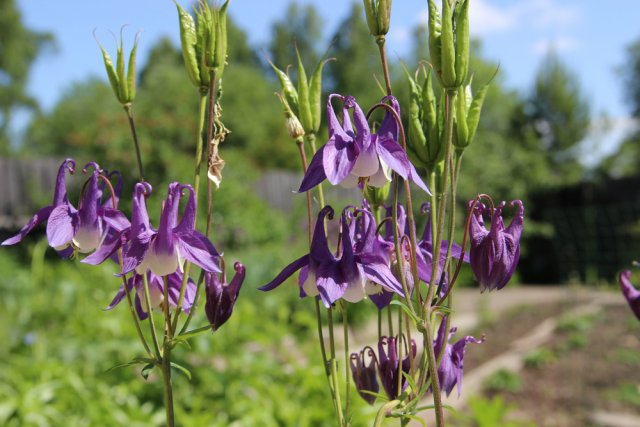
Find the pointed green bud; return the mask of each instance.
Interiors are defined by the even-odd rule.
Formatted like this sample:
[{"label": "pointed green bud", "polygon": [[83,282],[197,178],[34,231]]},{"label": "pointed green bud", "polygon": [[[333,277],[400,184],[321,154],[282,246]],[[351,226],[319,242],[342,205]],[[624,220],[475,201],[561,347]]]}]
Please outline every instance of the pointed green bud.
[{"label": "pointed green bud", "polygon": [[180,31],[180,36],[182,52],[183,57],[188,76],[194,86],[198,87],[202,86],[200,79],[200,69],[196,47],[198,39],[195,22],[190,14],[188,13],[176,2],[176,6],[178,11]]},{"label": "pointed green bud", "polygon": [[283,106],[286,123],[287,130],[289,135],[292,139],[297,140],[304,136],[305,132],[297,116],[295,115],[287,101],[286,97],[279,93],[276,93],[281,102]]},{"label": "pointed green bud", "polygon": [[388,33],[390,25],[391,0],[363,0],[367,23],[370,33],[375,37],[380,37],[384,36]]},{"label": "pointed green bud", "polygon": [[298,95],[297,91],[290,78],[287,74],[278,68],[268,59],[267,60],[276,74],[280,83],[282,90],[284,96],[288,104],[292,109],[295,113],[299,110]]},{"label": "pointed green bud", "polygon": [[468,138],[470,143],[472,142],[475,136],[479,122],[481,111],[487,92],[489,88],[489,83],[480,88],[473,98],[467,116],[467,126],[469,130],[469,134]]},{"label": "pointed green bud", "polygon": [[467,84],[464,89],[460,91],[456,100],[456,114],[455,119],[456,135],[455,146],[458,151],[463,151],[473,141],[479,122],[480,115],[482,107],[489,85],[489,84],[482,86],[474,96],[471,91],[471,84]]},{"label": "pointed green bud", "polygon": [[298,97],[298,115],[304,129],[309,130],[313,129],[313,125],[309,94],[309,87],[306,74],[299,51],[296,46],[296,51],[298,66],[298,85],[297,89]]}]

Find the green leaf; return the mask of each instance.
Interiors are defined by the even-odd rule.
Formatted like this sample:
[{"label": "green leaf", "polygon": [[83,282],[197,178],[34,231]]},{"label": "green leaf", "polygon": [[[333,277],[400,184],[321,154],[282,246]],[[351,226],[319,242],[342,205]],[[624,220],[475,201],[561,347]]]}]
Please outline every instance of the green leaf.
[{"label": "green leaf", "polygon": [[157,365],[150,363],[142,367],[141,374],[145,380],[149,378],[148,377],[150,373],[154,368]]},{"label": "green leaf", "polygon": [[174,368],[178,369],[181,373],[182,372],[190,381],[192,377],[190,371],[186,368],[174,362],[171,362],[170,365]]},{"label": "green leaf", "polygon": [[390,304],[393,305],[397,305],[402,308],[405,313],[411,317],[413,321],[417,324],[419,323],[419,319],[417,317],[408,306],[401,301],[397,300],[393,300]]},{"label": "green leaf", "polygon": [[138,357],[133,359],[129,362],[119,364],[112,367],[106,370],[108,371],[105,372],[110,372],[117,369],[123,368],[129,366],[146,363],[147,364],[154,364],[155,362],[154,360],[149,358]]}]

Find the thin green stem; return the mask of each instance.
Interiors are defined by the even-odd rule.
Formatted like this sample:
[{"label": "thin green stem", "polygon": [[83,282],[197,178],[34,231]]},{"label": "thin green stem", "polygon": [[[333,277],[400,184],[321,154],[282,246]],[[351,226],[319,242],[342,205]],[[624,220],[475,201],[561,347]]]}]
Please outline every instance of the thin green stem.
[{"label": "thin green stem", "polygon": [[[180,334],[184,333],[187,329],[196,311],[198,304],[203,281],[204,281],[204,271],[201,271],[196,287],[196,291],[191,308],[185,321],[180,330]],[[177,326],[177,322],[174,317],[174,325],[173,330],[175,334],[175,326]],[[210,327],[208,324],[206,327]]]},{"label": "thin green stem", "polygon": [[171,369],[170,354],[171,348],[169,342],[165,341],[164,350],[162,358],[161,369],[164,386],[164,398],[166,418],[166,423],[167,427],[174,427],[175,425],[174,417],[173,394],[172,390]]},{"label": "thin green stem", "polygon": [[[307,133],[304,137],[309,144],[312,150],[313,154],[315,154],[317,150],[316,147],[316,137],[315,133]],[[325,206],[325,201],[324,196],[323,187],[322,183],[317,185],[318,193],[318,198],[321,209]]]},{"label": "thin green stem", "polygon": [[131,297],[130,291],[127,286],[127,280],[125,275],[123,275],[122,278],[124,290],[126,295],[129,307],[134,323],[138,336],[145,350],[150,357],[153,357],[153,354],[150,349],[142,331],[139,320],[134,307],[133,301]]},{"label": "thin green stem", "polygon": [[327,308],[328,316],[328,322],[330,345],[330,371],[332,384],[335,391],[334,396],[335,408],[339,426],[345,426],[339,387],[339,378],[337,368],[337,364],[335,346],[333,315],[333,308]]},{"label": "thin green stem", "polygon": [[392,92],[390,79],[388,66],[386,57],[385,42],[385,36],[379,36],[375,39],[378,46],[385,82],[387,95],[392,95]]},{"label": "thin green stem", "polygon": [[[208,153],[207,158],[211,159],[212,142],[214,138],[218,138],[218,135],[214,136],[214,132],[216,111],[216,71],[214,69],[210,71],[210,80],[208,102],[207,135],[207,139],[206,143],[208,147]],[[211,179],[207,179],[207,200],[206,223],[206,229],[205,234],[208,238],[210,230],[212,217],[213,197],[213,185]]]},{"label": "thin green stem", "polygon": [[345,402],[345,419],[349,421],[350,407],[350,385],[351,377],[349,369],[348,369],[350,361],[349,346],[348,317],[348,306],[346,301],[342,301],[342,316],[343,328],[344,350],[344,367],[346,387]]},{"label": "thin green stem", "polygon": [[204,88],[200,90],[199,108],[198,117],[199,117],[196,144],[195,164],[194,173],[194,195],[196,200],[198,199],[200,184],[200,178],[203,160],[204,130],[207,102],[207,92]]},{"label": "thin green stem", "polygon": [[142,274],[145,299],[146,307],[147,311],[150,330],[153,346],[156,353],[156,357],[161,361],[161,352],[159,344],[156,333],[153,317],[153,313],[151,303],[147,274]]},{"label": "thin green stem", "polygon": [[[307,206],[308,226],[308,238],[309,244],[311,244],[312,236],[312,222],[313,224],[312,212],[311,195],[310,191],[306,191]],[[308,165],[306,155],[304,148],[304,140],[300,138],[296,139],[296,144],[298,148],[301,160],[303,170],[303,174],[307,172]]]},{"label": "thin green stem", "polygon": [[131,102],[123,105],[125,112],[126,112],[130,128],[135,149],[140,182],[144,182],[144,176],[142,160],[139,145],[135,123],[133,113],[132,106]]}]

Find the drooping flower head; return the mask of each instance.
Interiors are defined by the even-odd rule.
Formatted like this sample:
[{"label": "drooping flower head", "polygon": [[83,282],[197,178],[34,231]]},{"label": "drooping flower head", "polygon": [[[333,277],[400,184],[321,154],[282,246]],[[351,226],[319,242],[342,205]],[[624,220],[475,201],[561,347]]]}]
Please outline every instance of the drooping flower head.
[{"label": "drooping flower head", "polygon": [[[184,185],[174,182],[169,185],[167,198],[164,202],[160,219],[160,224],[157,230],[153,229],[150,224],[144,197],[150,186],[140,183],[136,184],[132,212],[132,221],[129,236],[129,240],[123,247],[123,262],[122,275],[134,270],[140,273],[144,273],[149,269],[158,276],[164,276],[172,273],[181,268],[184,258],[208,272],[220,272],[217,265],[218,253],[212,243],[203,235],[195,229],[196,202],[193,188],[189,185]],[[178,223],[178,212],[180,200],[184,189],[189,193],[182,219]]]},{"label": "drooping flower head", "polygon": [[[523,227],[524,211],[523,204],[519,199],[511,202],[510,206],[517,206],[517,211],[509,226],[505,229],[502,214],[505,202],[501,202],[492,212],[481,204],[478,204],[471,214],[469,232],[471,241],[470,258],[471,267],[480,285],[482,291],[486,290],[501,289],[506,285],[512,276],[518,263],[520,252],[520,239]],[[491,229],[487,230],[484,224],[483,215],[487,210],[492,213]],[[468,204],[471,208],[473,201]]]},{"label": "drooping flower head", "polygon": [[214,332],[228,320],[231,315],[241,287],[245,277],[245,267],[237,261],[234,265],[235,274],[231,282],[227,284],[223,264],[223,271],[218,278],[217,273],[205,272],[205,284],[206,298],[205,311],[210,324]]},{"label": "drooping flower head", "polygon": [[279,286],[296,271],[301,270],[299,277],[300,296],[318,296],[328,308],[338,299],[343,298],[349,302],[357,302],[364,298],[368,281],[377,283],[391,291],[403,294],[400,286],[388,270],[388,266],[382,264],[377,254],[368,251],[369,245],[362,244],[355,252],[348,218],[350,208],[344,209],[340,219],[341,236],[337,255],[334,255],[328,245],[324,224],[325,217],[332,219],[334,212],[330,206],[325,206],[320,212],[315,226],[310,249],[310,253],[299,258],[284,268],[271,282],[259,289],[263,291],[269,291]]},{"label": "drooping flower head", "polygon": [[446,315],[442,320],[436,337],[434,341],[434,351],[437,357],[444,350],[441,362],[437,369],[440,388],[446,392],[448,397],[456,384],[459,397],[461,393],[464,364],[464,356],[466,345],[470,343],[474,343],[479,344],[484,342],[484,336],[479,340],[471,336],[466,336],[457,341],[454,345],[449,342],[457,331],[456,327],[451,328],[447,334],[446,329]]},{"label": "drooping flower head", "polygon": [[[355,386],[360,396],[370,405],[375,404],[376,396],[366,392],[379,393],[379,384],[377,378],[377,361],[374,350],[367,346],[358,353],[352,353],[350,356],[350,367]],[[369,359],[369,363],[367,366],[366,359],[367,355]]]},{"label": "drooping flower head", "polygon": [[[65,159],[59,167],[56,180],[52,204],[39,209],[34,215],[19,231],[16,235],[3,241],[1,245],[13,245],[20,242],[38,225],[49,220],[53,210],[61,206],[65,206],[65,209],[72,211],[76,209],[70,203],[68,199],[66,187],[66,172],[73,174],[75,170],[75,161],[72,159]],[[73,249],[69,247],[62,247],[58,251],[62,257],[68,257],[73,253]]]},{"label": "drooping flower head", "polygon": [[636,317],[640,320],[640,290],[635,289],[631,282],[631,270],[625,270],[620,273],[619,278],[619,284],[622,292],[624,296]]},{"label": "drooping flower head", "polygon": [[[127,280],[127,293],[135,288],[135,305],[136,311],[140,320],[146,319],[148,315],[146,299],[144,289],[144,280],[142,275],[135,273]],[[149,271],[146,273],[148,282],[151,308],[161,310],[164,306],[164,282],[163,278]],[[179,301],[183,275],[179,270],[174,273],[165,276],[168,284],[168,297],[170,307],[176,307]],[[196,290],[196,285],[192,279],[188,277],[182,307],[183,312],[188,314],[193,306]],[[126,295],[125,290],[122,284],[116,295],[106,310],[110,310],[120,303]]]},{"label": "drooping flower head", "polygon": [[[420,178],[398,142],[398,128],[392,115],[388,111],[377,133],[372,134],[363,111],[352,96],[344,96],[332,93],[328,98],[327,113],[329,140],[314,156],[299,188],[299,192],[307,191],[326,179],[333,185],[341,185],[348,188],[356,186],[362,179],[367,179],[369,186],[380,187],[390,181],[390,170],[394,171],[403,178],[412,180],[422,189],[429,192],[427,187]],[[338,119],[331,103],[334,98],[342,100],[342,123]],[[399,116],[399,105],[396,99],[390,96],[383,98],[383,102],[388,100]],[[353,123],[349,112],[353,111]]]},{"label": "drooping flower head", "polygon": [[417,347],[415,341],[411,339],[411,356],[409,350],[405,347],[403,352],[404,356],[401,362],[399,359],[399,345],[402,345],[402,339],[397,337],[391,337],[381,336],[378,345],[378,368],[381,381],[389,400],[394,400],[405,390],[408,384],[407,380],[402,374],[401,387],[399,391],[399,370],[401,367],[402,373],[408,374],[410,371],[411,358],[415,359],[417,354]]}]

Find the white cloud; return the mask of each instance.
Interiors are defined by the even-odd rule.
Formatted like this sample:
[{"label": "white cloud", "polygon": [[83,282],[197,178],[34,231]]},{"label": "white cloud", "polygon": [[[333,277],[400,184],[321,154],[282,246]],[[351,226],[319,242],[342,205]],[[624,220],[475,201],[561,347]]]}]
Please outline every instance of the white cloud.
[{"label": "white cloud", "polygon": [[537,29],[564,28],[573,24],[581,19],[581,10],[575,6],[562,4],[557,0],[523,0],[512,2],[506,6],[497,6],[495,0],[473,0],[470,4],[471,29],[474,35],[481,36],[491,33],[502,33],[510,31],[515,28],[528,27],[533,27]]},{"label": "white cloud", "polygon": [[557,53],[568,52],[576,49],[579,47],[579,43],[576,39],[569,37],[565,36],[556,37],[556,38],[540,40],[533,45],[533,49],[535,53],[542,55],[546,54],[550,51],[554,51]]}]

